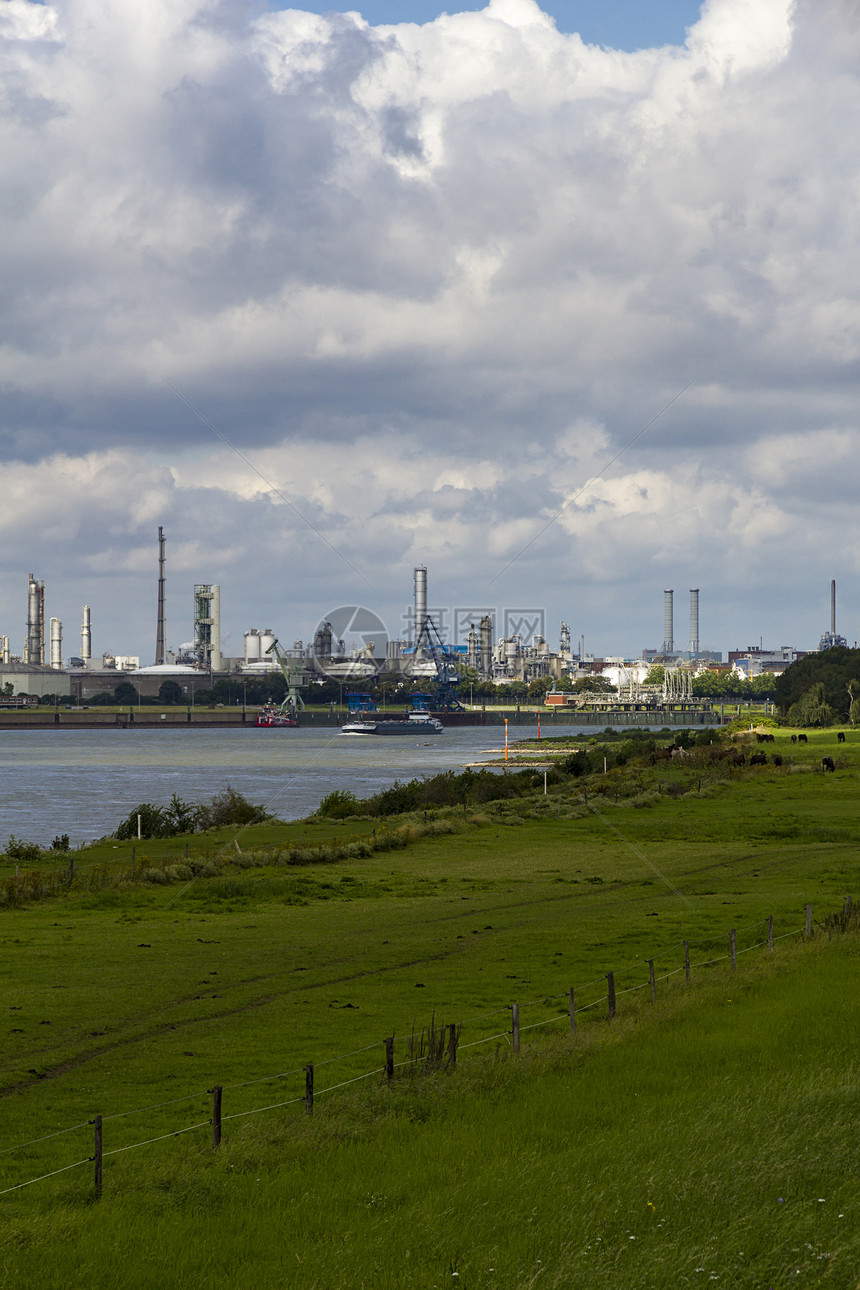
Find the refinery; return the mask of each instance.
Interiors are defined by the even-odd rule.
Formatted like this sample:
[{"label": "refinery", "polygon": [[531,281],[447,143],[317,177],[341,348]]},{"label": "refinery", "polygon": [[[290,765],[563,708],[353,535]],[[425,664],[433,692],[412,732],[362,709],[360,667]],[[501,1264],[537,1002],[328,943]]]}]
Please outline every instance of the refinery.
[{"label": "refinery", "polygon": [[[659,648],[644,649],[638,659],[587,654],[583,635],[572,647],[570,626],[562,620],[555,649],[532,622],[498,636],[496,617],[488,611],[460,624],[463,640],[445,641],[441,612],[428,609],[428,573],[424,565],[414,567],[409,637],[389,638],[382,621],[366,609],[339,610],[322,619],[310,641],[295,640],[287,647],[271,627],[246,629],[241,656],[222,653],[220,585],[200,582],[189,589],[191,639],[174,651],[167,648],[165,609],[167,568],[165,531],[159,526],[157,541],[157,582],[154,662],[141,664],[141,656],[106,653],[92,657],[92,607],[82,605],[79,650],[64,657],[63,623],[56,617],[46,618],[46,583],[29,574],[26,631],[20,653],[13,652],[9,634],[0,635],[0,689],[6,704],[50,698],[85,703],[94,699],[128,701],[129,684],[140,699],[166,699],[165,682],[174,701],[185,701],[224,679],[250,680],[284,674],[294,707],[302,706],[299,694],[328,679],[355,690],[382,677],[407,680],[417,688],[435,689],[435,706],[448,710],[458,705],[457,686],[463,682],[500,687],[538,682],[548,704],[565,705],[571,683],[600,676],[613,687],[616,702],[636,703],[649,697],[647,679],[655,665],[661,665],[660,693],[649,696],[655,701],[690,702],[692,678],[705,671],[733,672],[749,681],[762,673],[779,673],[805,653],[787,645],[771,651],[762,644],[728,652],[728,656],[700,648],[700,590],[689,590],[689,633],[680,647],[675,639],[675,590],[663,591],[663,639]],[[830,628],[820,636],[819,651],[848,644],[836,631],[836,581],[830,586]]]}]

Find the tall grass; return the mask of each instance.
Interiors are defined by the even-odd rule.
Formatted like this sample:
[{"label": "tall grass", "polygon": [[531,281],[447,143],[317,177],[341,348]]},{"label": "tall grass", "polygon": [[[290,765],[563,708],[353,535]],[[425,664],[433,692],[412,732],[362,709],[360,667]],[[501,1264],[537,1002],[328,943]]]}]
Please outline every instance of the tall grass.
[{"label": "tall grass", "polygon": [[665,991],[656,1004],[642,1003],[618,1020],[570,1038],[531,1040],[517,1059],[507,1051],[447,1073],[400,1078],[391,1090],[377,1080],[319,1101],[313,1118],[277,1111],[230,1126],[219,1154],[207,1150],[206,1136],[157,1144],[107,1162],[105,1198],[95,1205],[85,1179],[48,1181],[37,1212],[22,1198],[4,1198],[3,1262],[7,1285],[126,1287],[301,1287],[306,1290],[459,1286],[514,1290],[534,1286],[643,1290],[690,1285],[764,1287],[856,1285],[860,1240],[855,1184],[858,1150],[852,1127],[856,1111],[857,937],[761,957],[735,974],[721,968],[690,988]]}]

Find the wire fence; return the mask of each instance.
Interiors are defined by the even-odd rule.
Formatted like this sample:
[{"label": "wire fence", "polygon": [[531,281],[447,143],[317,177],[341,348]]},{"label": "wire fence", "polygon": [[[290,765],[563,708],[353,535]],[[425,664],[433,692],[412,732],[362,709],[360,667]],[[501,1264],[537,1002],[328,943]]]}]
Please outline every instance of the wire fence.
[{"label": "wire fence", "polygon": [[[419,1031],[404,1032],[405,1057],[395,1062],[395,1041],[393,1036],[320,1061],[245,1080],[86,1120],[17,1144],[0,1148],[1,1157],[35,1148],[57,1137],[94,1129],[94,1153],[0,1189],[1,1197],[91,1163],[94,1167],[95,1194],[102,1195],[102,1160],[204,1129],[211,1129],[213,1149],[221,1143],[222,1124],[303,1104],[310,1114],[317,1098],[380,1076],[392,1085],[397,1071],[456,1067],[458,1053],[492,1044],[506,1043],[514,1053],[519,1053],[521,1034],[566,1022],[574,1035],[579,1022],[599,1008],[605,1008],[610,1022],[616,1015],[619,998],[649,989],[655,1000],[658,987],[683,972],[688,982],[693,974],[729,961],[733,970],[740,955],[773,948],[779,942],[792,939],[809,940],[813,937],[812,905],[807,905],[805,924],[774,935],[773,916],[742,928],[746,933],[767,926],[767,936],[737,949],[737,928],[729,931],[729,952],[692,961],[688,940],[671,948],[684,953],[684,962],[657,974],[654,957],[622,970],[623,975],[647,967],[649,978],[617,991],[614,971],[558,994],[541,996],[522,1005],[514,1002],[478,1013],[459,1024],[436,1025],[435,1020]],[[210,1117],[104,1151],[103,1125],[137,1115],[148,1114],[211,1097]],[[222,1094],[304,1075],[306,1092],[267,1104],[221,1114]],[[380,1049],[384,1045],[385,1063],[317,1090],[314,1070],[342,1063]],[[464,1031],[503,1014],[511,1017],[511,1027],[464,1039]],[[821,925],[832,931],[845,931],[853,920],[851,897],[839,914],[831,914]],[[555,1007],[552,1014],[521,1025],[520,1009]],[[696,950],[726,945],[726,934],[699,940]],[[590,999],[587,992],[601,986],[599,996]]]}]

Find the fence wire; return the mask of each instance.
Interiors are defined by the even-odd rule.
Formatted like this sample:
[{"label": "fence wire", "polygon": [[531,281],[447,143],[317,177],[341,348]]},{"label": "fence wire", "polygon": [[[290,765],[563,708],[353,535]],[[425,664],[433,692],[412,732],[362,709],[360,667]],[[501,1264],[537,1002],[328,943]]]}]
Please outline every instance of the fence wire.
[{"label": "fence wire", "polygon": [[[212,1125],[212,1120],[208,1119],[145,1140],[101,1152],[103,1159],[182,1135]],[[200,1092],[102,1117],[104,1123],[202,1098],[206,1094]],[[95,1157],[86,1158],[0,1190],[2,1196],[91,1163]],[[280,1102],[219,1117],[222,1123],[306,1102],[305,1096],[300,1095]],[[0,1149],[0,1156],[21,1150],[87,1127],[92,1122],[85,1121],[15,1146]],[[222,1086],[223,1091],[234,1090],[283,1079],[303,1073],[304,1066],[289,1071]],[[385,1072],[388,1067],[382,1066],[316,1091],[314,1096],[319,1097]],[[382,1040],[314,1064],[314,1069],[344,1061],[379,1047]],[[511,1030],[456,1045],[459,1051],[502,1040],[512,1043]],[[520,1033],[568,1020],[568,1013],[559,1014],[520,1027]],[[510,1011],[512,1005],[505,1005],[468,1018],[463,1025]],[[608,1002],[608,993],[589,1003],[575,1006],[575,1017]],[[709,960],[690,964],[690,971],[727,961],[732,955],[726,954]],[[547,995],[520,1006],[533,1007],[567,996],[566,992],[559,995]],[[796,928],[772,938],[774,942],[805,935],[805,928]],[[686,964],[655,976],[655,984],[686,970]],[[735,952],[741,955],[768,946],[771,941],[760,941]],[[618,991],[618,995],[637,992],[650,986],[650,980]],[[605,974],[588,983],[574,988],[574,994],[606,981]],[[393,1065],[393,1069],[418,1064],[421,1059],[412,1056]],[[711,937],[697,943],[697,947],[725,941],[725,937]],[[745,926],[744,931],[766,924],[769,920],[763,919]],[[639,964],[622,971],[635,971]],[[685,942],[679,942],[676,949],[680,949]]]}]

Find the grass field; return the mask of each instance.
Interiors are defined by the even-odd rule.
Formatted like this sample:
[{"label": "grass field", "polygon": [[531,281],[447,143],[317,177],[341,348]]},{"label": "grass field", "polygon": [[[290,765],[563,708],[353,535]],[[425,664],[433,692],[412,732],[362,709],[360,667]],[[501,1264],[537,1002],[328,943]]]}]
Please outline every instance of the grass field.
[{"label": "grass field", "polygon": [[[94,1206],[89,1165],[1,1197],[4,1285],[616,1286],[858,1284],[857,1219],[853,1204],[857,940],[851,934],[829,940],[820,923],[858,891],[857,747],[824,731],[802,752],[777,735],[785,765],[732,771],[696,764],[628,767],[544,796],[465,813],[460,832],[420,838],[409,847],[326,864],[241,866],[239,857],[191,883],[122,883],[0,911],[0,960],[8,1020],[0,1066],[5,1128],[0,1145],[0,1190],[91,1155],[93,1114],[104,1115],[106,1153],[199,1123],[197,1131],[105,1159],[105,1197]],[[376,1076],[320,1098],[312,1121],[298,1104],[225,1123],[225,1143],[215,1157],[208,1149],[209,1088],[223,1084],[225,1117],[302,1097],[305,1062],[315,1062],[320,1090],[381,1066],[384,1037],[395,1034],[397,1062],[432,1015],[462,1026],[457,1072],[418,1076],[403,1066],[391,1091]],[[312,838],[367,836],[378,820],[262,825],[243,834],[242,848]],[[129,866],[130,845],[105,844],[75,855],[79,875],[90,865]],[[510,1054],[510,1002],[520,1003],[523,1044],[519,1058]],[[603,1000],[608,970],[616,973],[619,1016],[608,1025]],[[184,856],[185,839],[149,844],[154,862]],[[567,990],[573,985],[581,1015],[575,1040],[569,1034]],[[818,923],[811,947],[797,937],[810,902]],[[780,940],[773,956],[761,947],[770,913]],[[725,962],[732,928],[742,953],[734,975]],[[661,979],[655,1006],[646,987],[649,957]],[[688,988],[679,972],[687,939],[694,967]],[[836,774],[821,773],[820,756],[839,754]],[[192,838],[188,848],[217,851],[213,838]]]}]

